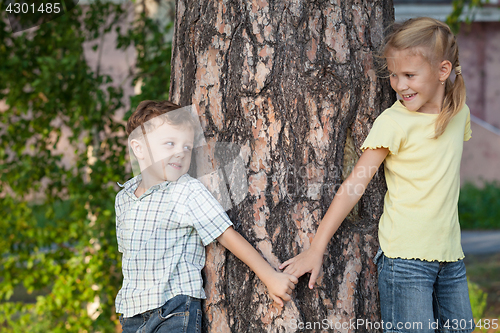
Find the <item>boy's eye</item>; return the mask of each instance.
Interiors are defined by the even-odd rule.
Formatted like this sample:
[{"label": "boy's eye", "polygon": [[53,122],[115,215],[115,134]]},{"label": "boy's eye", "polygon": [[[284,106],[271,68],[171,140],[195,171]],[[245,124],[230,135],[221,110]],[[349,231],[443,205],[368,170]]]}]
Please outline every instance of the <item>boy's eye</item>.
[{"label": "boy's eye", "polygon": [[166,142],[165,145],[170,146],[174,146],[174,143],[172,142]]},{"label": "boy's eye", "polygon": [[407,74],[408,79],[409,78],[411,78],[415,75],[413,74]]},{"label": "boy's eye", "polygon": [[188,151],[191,151],[192,149],[192,147],[190,146],[185,146],[184,149]]}]

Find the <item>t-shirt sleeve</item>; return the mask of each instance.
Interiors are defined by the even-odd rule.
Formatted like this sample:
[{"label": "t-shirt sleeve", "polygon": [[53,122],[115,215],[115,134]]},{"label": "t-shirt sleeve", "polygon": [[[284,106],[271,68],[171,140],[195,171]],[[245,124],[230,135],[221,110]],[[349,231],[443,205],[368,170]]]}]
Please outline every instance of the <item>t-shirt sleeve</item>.
[{"label": "t-shirt sleeve", "polygon": [[200,182],[196,190],[192,192],[189,198],[187,208],[188,213],[191,217],[191,220],[202,241],[205,246],[211,243],[217,238],[228,228],[233,225],[229,218],[220,204],[204,186]]},{"label": "t-shirt sleeve", "polygon": [[467,112],[467,117],[465,126],[464,137],[464,141],[466,141],[470,140],[472,131],[471,130],[471,126],[470,111]]},{"label": "t-shirt sleeve", "polygon": [[364,151],[367,149],[388,148],[390,154],[397,155],[400,149],[402,143],[405,139],[404,132],[398,124],[388,116],[381,114],[375,121],[367,137],[361,146],[361,150]]}]

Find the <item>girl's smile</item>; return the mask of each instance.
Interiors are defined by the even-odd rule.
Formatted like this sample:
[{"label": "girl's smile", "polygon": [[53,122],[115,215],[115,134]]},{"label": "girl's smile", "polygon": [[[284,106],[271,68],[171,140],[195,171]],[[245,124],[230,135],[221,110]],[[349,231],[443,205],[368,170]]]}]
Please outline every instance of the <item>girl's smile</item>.
[{"label": "girl's smile", "polygon": [[403,94],[402,96],[405,101],[409,101],[418,94],[415,93],[413,94],[405,95]]}]

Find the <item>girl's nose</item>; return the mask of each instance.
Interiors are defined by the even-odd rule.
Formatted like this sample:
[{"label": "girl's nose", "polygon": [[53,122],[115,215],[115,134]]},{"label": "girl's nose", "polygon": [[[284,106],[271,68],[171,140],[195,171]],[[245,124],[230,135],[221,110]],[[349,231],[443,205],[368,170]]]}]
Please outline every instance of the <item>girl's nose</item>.
[{"label": "girl's nose", "polygon": [[403,79],[402,79],[398,81],[397,86],[397,90],[400,91],[404,91],[408,89],[408,86],[405,80]]}]

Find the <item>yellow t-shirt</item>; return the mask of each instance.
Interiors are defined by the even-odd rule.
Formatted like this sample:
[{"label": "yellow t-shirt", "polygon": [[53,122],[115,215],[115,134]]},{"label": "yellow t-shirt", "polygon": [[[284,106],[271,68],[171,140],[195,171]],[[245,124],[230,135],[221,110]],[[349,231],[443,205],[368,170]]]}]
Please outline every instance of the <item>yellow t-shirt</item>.
[{"label": "yellow t-shirt", "polygon": [[398,100],[392,107],[386,110],[376,119],[370,132],[360,149],[388,148],[390,152],[384,161],[385,176],[388,189],[384,201],[384,210],[379,223],[379,240],[381,248],[386,256],[392,258],[417,259],[432,261],[456,261],[464,257],[460,240],[460,228],[458,218],[458,201],[460,185],[460,164],[464,141],[469,140],[471,136],[469,108],[465,105],[449,123],[444,133],[438,139],[433,139],[437,114],[428,114],[410,111]]}]

